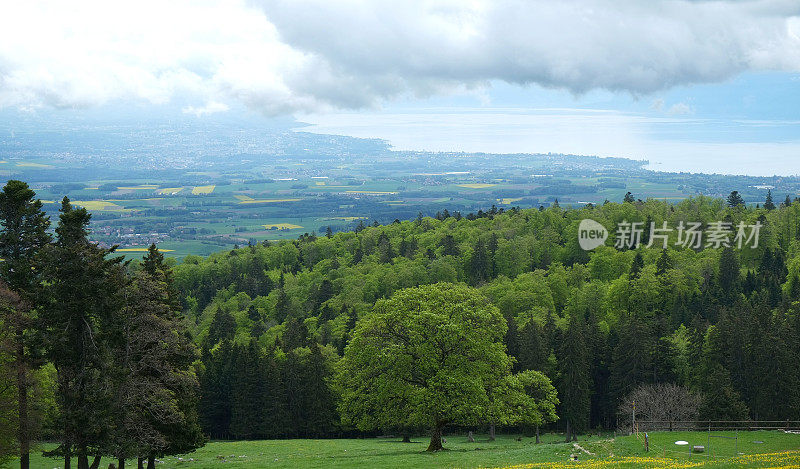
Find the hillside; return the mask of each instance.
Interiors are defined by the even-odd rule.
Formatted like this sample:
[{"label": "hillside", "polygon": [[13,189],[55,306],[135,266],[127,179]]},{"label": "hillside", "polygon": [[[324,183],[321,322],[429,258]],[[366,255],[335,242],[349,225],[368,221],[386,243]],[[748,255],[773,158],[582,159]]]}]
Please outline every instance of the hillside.
[{"label": "hillside", "polygon": [[[474,286],[505,315],[510,328],[505,341],[509,354],[517,358],[515,368],[543,370],[557,386],[561,401],[578,379],[583,393],[571,396],[557,413],[580,429],[617,426],[617,408],[623,397],[641,383],[674,382],[704,396],[698,419],[800,419],[798,348],[800,284],[798,274],[799,202],[771,210],[728,205],[722,200],[699,197],[672,204],[655,200],[612,203],[580,209],[509,210],[411,220],[324,236],[255,245],[203,258],[190,256],[174,268],[175,282],[198,343],[204,348],[205,386],[215,390],[228,369],[242,369],[246,360],[230,365],[249,348],[253,370],[270,363],[264,377],[276,386],[271,392],[278,407],[302,406],[281,400],[294,366],[317,366],[321,371],[307,389],[319,390],[329,377],[358,318],[370,314],[373,303],[403,288],[440,282],[463,282]],[[304,431],[302,422],[284,433],[279,415],[256,411],[263,422],[237,434],[235,402],[247,402],[233,386],[200,409],[211,435],[242,437],[341,434],[332,395],[306,397],[328,409],[310,434]],[[672,226],[665,251],[659,238],[650,249],[644,232],[640,249],[615,249],[615,226],[622,221]],[[700,222],[707,231],[718,221],[730,223],[729,248],[707,246],[704,238],[700,250],[677,245],[679,223]],[[578,224],[588,217],[609,228],[610,237],[605,245],[587,253],[578,245]],[[761,223],[757,247],[737,246],[737,225]],[[312,364],[317,348],[313,342],[325,346],[316,365]],[[208,410],[221,408],[224,415],[209,416]],[[571,366],[582,372],[572,377]]]}]

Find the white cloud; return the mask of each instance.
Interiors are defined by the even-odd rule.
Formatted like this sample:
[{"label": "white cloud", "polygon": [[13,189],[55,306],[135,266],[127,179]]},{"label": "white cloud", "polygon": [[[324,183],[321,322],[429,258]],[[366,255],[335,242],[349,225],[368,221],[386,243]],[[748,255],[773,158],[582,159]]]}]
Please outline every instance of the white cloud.
[{"label": "white cloud", "polygon": [[746,70],[800,70],[800,5],[795,0],[709,1],[663,0],[581,0],[431,1],[321,0],[197,1],[183,0],[122,3],[93,0],[67,2],[30,0],[6,5],[0,20],[0,107],[83,107],[127,99],[161,103],[178,98],[195,103],[190,112],[218,111],[237,102],[269,114],[324,111],[339,108],[376,107],[384,100],[403,95],[425,96],[486,87],[492,80],[561,88],[579,93],[598,88],[644,95],[677,85],[722,81]]},{"label": "white cloud", "polygon": [[681,102],[673,105],[668,109],[667,113],[673,116],[684,115],[688,115],[693,114],[694,110],[690,105],[686,103]]},{"label": "white cloud", "polygon": [[200,107],[192,106],[187,106],[182,109],[183,113],[188,114],[192,114],[198,117],[203,117],[201,116],[222,112],[229,110],[229,106],[223,103],[215,101],[211,101]]}]

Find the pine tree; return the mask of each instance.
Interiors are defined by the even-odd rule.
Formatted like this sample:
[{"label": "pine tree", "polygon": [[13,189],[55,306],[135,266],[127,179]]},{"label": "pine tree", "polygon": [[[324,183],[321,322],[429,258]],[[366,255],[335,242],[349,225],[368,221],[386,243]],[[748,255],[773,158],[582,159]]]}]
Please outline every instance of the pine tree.
[{"label": "pine tree", "polygon": [[663,249],[661,254],[658,259],[656,265],[656,275],[660,277],[664,275],[672,266],[672,261],[667,251],[669,250]]},{"label": "pine tree", "polygon": [[451,234],[446,234],[439,243],[442,249],[442,256],[459,256],[459,250],[456,242],[454,238]]},{"label": "pine tree", "polygon": [[588,350],[585,339],[584,324],[578,317],[573,316],[569,318],[568,327],[561,342],[558,357],[559,378],[558,395],[562,403],[560,414],[566,425],[566,441],[577,440],[577,433],[585,430],[589,426],[591,383]]},{"label": "pine tree", "polygon": [[282,346],[284,351],[288,353],[296,348],[307,346],[309,342],[308,329],[304,321],[293,317],[286,322],[286,327],[283,333],[282,340]]},{"label": "pine tree", "polygon": [[478,285],[483,283],[489,279],[489,268],[490,266],[485,244],[481,239],[475,244],[469,266],[470,279],[471,277],[473,285]]},{"label": "pine tree", "polygon": [[629,278],[632,280],[638,278],[639,275],[644,266],[643,256],[642,258],[641,252],[637,251],[633,259],[630,270],[629,274]]},{"label": "pine tree", "polygon": [[379,262],[384,263],[391,263],[395,255],[390,241],[387,235],[383,231],[378,238],[377,246],[379,257]]},{"label": "pine tree", "polygon": [[13,342],[10,346],[14,351],[13,356],[17,397],[17,438],[19,446],[20,467],[25,469],[29,468],[29,457],[31,434],[28,407],[30,372],[40,364],[32,352],[40,347],[29,339],[35,331],[31,310],[38,297],[36,291],[40,277],[39,252],[50,242],[50,236],[47,232],[50,223],[43,211],[41,201],[35,198],[35,194],[26,183],[16,180],[9,180],[0,193],[0,246],[0,277],[21,297],[17,307],[6,309],[6,313],[0,316],[0,322],[13,328]]},{"label": "pine tree", "polygon": [[743,206],[745,205],[745,201],[739,193],[738,191],[732,191],[727,198],[727,202],[728,206],[733,208]]},{"label": "pine tree", "polygon": [[627,192],[624,197],[623,199],[623,203],[634,203],[635,201],[635,199],[631,192]]},{"label": "pine tree", "polygon": [[103,447],[111,442],[107,423],[114,408],[114,370],[113,351],[118,339],[117,319],[124,304],[123,294],[127,283],[121,263],[122,257],[106,259],[112,250],[103,249],[88,241],[88,227],[90,216],[84,208],[74,209],[66,196],[62,202],[59,224],[56,229],[56,242],[45,251],[47,261],[43,273],[47,286],[44,297],[46,304],[41,311],[41,319],[46,328],[47,355],[56,368],[58,384],[57,397],[60,404],[60,434],[61,446],[58,453],[64,455],[66,467],[73,453],[78,457],[78,468],[87,468],[89,455],[94,455],[98,463]]},{"label": "pine tree", "polygon": [[209,328],[207,337],[206,339],[210,347],[224,340],[232,340],[236,333],[236,322],[232,314],[228,311],[219,306],[218,306]]},{"label": "pine tree", "polygon": [[610,390],[612,397],[616,402],[629,393],[639,384],[650,382],[652,378],[652,363],[653,345],[652,334],[644,320],[637,317],[633,314],[627,314],[620,321],[618,328],[618,341],[613,350],[610,371]]},{"label": "pine tree", "polygon": [[732,247],[725,247],[721,253],[719,263],[719,283],[722,297],[721,302],[726,305],[732,305],[736,299],[740,291],[740,266],[738,256]]},{"label": "pine tree", "polygon": [[336,410],[336,399],[328,382],[332,376],[332,370],[321,353],[321,347],[316,344],[311,344],[311,352],[305,361],[304,403],[303,408],[305,422],[301,431],[306,435],[318,437],[328,435],[335,428],[335,424],[339,419]]},{"label": "pine tree", "polygon": [[324,279],[317,290],[314,309],[315,311],[319,310],[320,306],[334,296],[333,286],[330,280]]},{"label": "pine tree", "polygon": [[264,428],[265,387],[267,379],[266,372],[258,343],[252,339],[248,345],[240,345],[234,346],[233,355],[231,398],[231,417],[230,430],[233,437],[239,439],[251,439],[264,436],[259,432]]},{"label": "pine tree", "polygon": [[776,207],[773,201],[771,190],[768,190],[768,194],[767,194],[765,202],[763,206],[766,210],[771,211],[775,209]]},{"label": "pine tree", "polygon": [[199,403],[200,421],[204,432],[214,438],[230,438],[231,404],[233,357],[233,347],[230,341],[225,340],[212,352],[205,350],[202,365],[198,376],[201,390]]},{"label": "pine tree", "polygon": [[114,353],[117,365],[116,396],[114,453],[118,458],[118,467],[124,468],[126,458],[133,456],[147,459],[150,467],[156,458],[171,454],[181,454],[201,446],[204,442],[196,409],[199,384],[191,366],[198,354],[189,332],[183,323],[179,308],[169,297],[171,273],[158,256],[150,256],[151,266],[135,275],[133,283],[129,286],[125,310],[118,320],[120,337]]},{"label": "pine tree", "polygon": [[543,328],[536,321],[532,320],[519,331],[519,342],[518,367],[519,371],[532,370],[539,371],[547,373],[549,365],[547,361],[548,360],[549,350],[543,335]]}]

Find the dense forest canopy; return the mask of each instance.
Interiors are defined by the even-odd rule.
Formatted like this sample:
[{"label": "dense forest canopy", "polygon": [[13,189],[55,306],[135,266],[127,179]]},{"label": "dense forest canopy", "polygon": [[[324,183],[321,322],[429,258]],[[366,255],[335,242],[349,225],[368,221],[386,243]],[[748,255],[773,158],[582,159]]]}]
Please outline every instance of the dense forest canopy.
[{"label": "dense forest canopy", "polygon": [[[697,197],[674,204],[657,200],[637,201],[631,196],[626,202],[572,209],[555,206],[545,209],[491,211],[464,216],[448,213],[324,236],[306,235],[295,241],[254,245],[202,258],[190,256],[174,268],[176,286],[207,358],[228,353],[225,337],[242,348],[252,340],[279,362],[300,353],[315,343],[322,345],[330,375],[358,320],[371,314],[374,303],[402,289],[441,282],[464,283],[475,287],[499,308],[509,327],[504,340],[509,354],[515,358],[514,370],[542,370],[559,388],[561,426],[569,420],[576,431],[617,425],[617,410],[624,397],[642,383],[674,383],[705,397],[696,419],[800,419],[798,309],[800,294],[800,203],[767,204],[765,208],[748,207],[735,200]],[[729,223],[733,242],[738,224],[761,225],[757,247],[747,244],[694,249],[677,244],[678,230],[670,231],[666,250],[660,242],[647,249],[648,230],[639,249],[615,249],[615,226],[623,222],[672,227],[699,221],[705,229],[717,222]],[[606,245],[587,252],[578,245],[578,224],[588,217],[610,229]],[[219,434],[236,436],[233,423]],[[301,430],[281,434],[303,435]]]},{"label": "dense forest canopy", "polygon": [[[203,444],[199,429],[212,438],[330,437],[362,432],[398,431],[406,435],[432,428],[440,436],[445,424],[465,428],[516,426],[530,431],[548,425],[566,431],[568,439],[591,428],[620,428],[627,422],[631,397],[668,389],[673,399],[694,403],[669,420],[800,420],[800,201],[746,207],[738,193],[726,200],[698,197],[675,203],[636,200],[630,193],[623,202],[581,207],[442,212],[435,217],[360,226],[354,231],[260,243],[205,257],[187,256],[181,263],[163,257],[153,245],[142,263],[122,263],[111,250],[86,242],[88,213],[64,200],[54,237],[30,189],[16,182],[4,189],[1,373],[29,386],[31,417],[16,419],[6,417],[18,404],[13,387],[0,393],[2,418],[12,423],[0,432],[0,448],[17,451],[9,432],[19,431],[19,421],[29,437],[53,437],[63,444],[52,456],[76,456],[84,466],[93,455],[153,459]],[[393,398],[384,380],[356,382],[346,376],[376,376],[390,368],[373,369],[372,355],[415,361],[432,373],[430,376],[460,376],[473,384],[473,393],[454,386],[447,409],[430,405],[433,388],[412,385],[403,393],[404,414],[377,411]],[[708,231],[725,226],[729,244],[705,240],[695,247],[681,241],[682,232],[674,227],[694,225]],[[599,223],[610,232],[604,245],[587,251],[579,243],[579,226],[585,218]],[[640,247],[627,246],[617,226],[672,227],[656,241],[654,231],[643,229]],[[380,324],[402,324],[403,331],[417,331],[418,339],[389,341],[381,335]],[[458,351],[439,349],[443,358],[435,367],[423,351],[428,343],[458,342]],[[736,243],[737,226],[759,227],[757,242]],[[472,374],[458,360],[476,360],[501,374]],[[426,321],[451,331],[452,336],[430,333],[418,326]],[[479,330],[485,335],[463,328],[463,318],[483,318]],[[158,411],[169,416],[171,426],[145,416]],[[25,231],[25,243],[14,243],[11,230]],[[394,368],[395,377],[410,369],[408,362]],[[474,316],[459,310],[457,304],[474,306]],[[166,348],[155,354],[146,343],[160,343]],[[76,388],[110,391],[75,395]],[[666,415],[654,404],[650,415]],[[138,387],[139,395],[121,391]],[[124,429],[151,429],[139,434]]]}]

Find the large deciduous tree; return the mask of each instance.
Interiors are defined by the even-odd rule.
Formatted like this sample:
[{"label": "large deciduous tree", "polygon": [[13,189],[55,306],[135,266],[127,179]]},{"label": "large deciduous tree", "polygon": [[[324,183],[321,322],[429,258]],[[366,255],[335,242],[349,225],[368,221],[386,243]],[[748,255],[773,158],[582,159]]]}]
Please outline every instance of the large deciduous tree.
[{"label": "large deciduous tree", "polygon": [[512,360],[506,355],[502,341],[506,331],[506,322],[497,308],[489,303],[478,291],[463,285],[441,283],[397,291],[391,298],[377,301],[373,313],[360,321],[345,351],[338,378],[342,391],[341,412],[346,423],[352,423],[362,430],[400,427],[411,428],[425,426],[432,430],[428,451],[442,450],[442,429],[448,424],[467,425],[488,421],[497,415],[492,390],[501,389],[508,380]]}]

